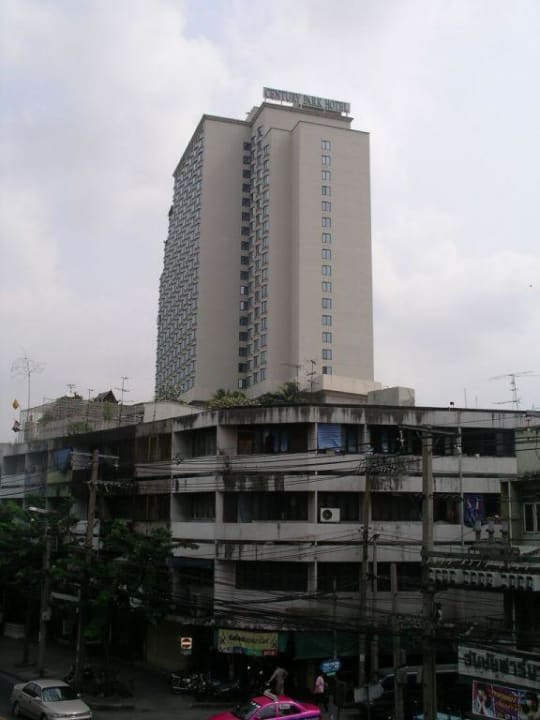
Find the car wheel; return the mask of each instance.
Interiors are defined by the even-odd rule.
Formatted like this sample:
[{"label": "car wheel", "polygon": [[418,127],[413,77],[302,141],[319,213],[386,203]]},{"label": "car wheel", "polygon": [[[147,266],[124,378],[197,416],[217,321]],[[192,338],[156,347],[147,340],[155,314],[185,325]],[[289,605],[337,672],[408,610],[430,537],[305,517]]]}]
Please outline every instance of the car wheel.
[{"label": "car wheel", "polygon": [[21,713],[19,704],[18,702],[14,702],[12,708],[12,712],[13,716],[18,718],[22,717],[22,713]]}]

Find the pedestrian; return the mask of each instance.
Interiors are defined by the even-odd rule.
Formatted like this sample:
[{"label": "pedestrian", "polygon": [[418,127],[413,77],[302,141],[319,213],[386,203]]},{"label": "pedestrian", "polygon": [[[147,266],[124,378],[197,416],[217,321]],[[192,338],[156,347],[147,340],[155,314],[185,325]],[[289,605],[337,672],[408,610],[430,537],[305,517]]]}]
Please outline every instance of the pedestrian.
[{"label": "pedestrian", "polygon": [[317,676],[315,682],[313,693],[315,697],[315,701],[319,707],[324,707],[324,711],[328,713],[328,706],[327,683],[324,675],[321,671]]},{"label": "pedestrian", "polygon": [[267,684],[275,683],[275,691],[278,696],[284,694],[284,682],[288,675],[288,673],[285,669],[278,665],[269,679]]}]

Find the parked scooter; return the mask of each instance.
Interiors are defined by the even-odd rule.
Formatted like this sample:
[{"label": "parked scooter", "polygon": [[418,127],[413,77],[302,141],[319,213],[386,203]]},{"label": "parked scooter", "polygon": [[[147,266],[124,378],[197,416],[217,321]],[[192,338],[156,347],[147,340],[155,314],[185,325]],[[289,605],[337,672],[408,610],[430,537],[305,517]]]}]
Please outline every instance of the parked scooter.
[{"label": "parked scooter", "polygon": [[234,701],[242,698],[245,694],[242,690],[241,685],[238,680],[226,682],[211,679],[201,676],[194,689],[194,696],[196,700],[205,700],[209,699],[223,701]]},{"label": "parked scooter", "polygon": [[204,676],[198,673],[190,673],[182,671],[172,671],[169,676],[169,686],[172,693],[177,694],[194,694],[196,690],[204,680]]}]

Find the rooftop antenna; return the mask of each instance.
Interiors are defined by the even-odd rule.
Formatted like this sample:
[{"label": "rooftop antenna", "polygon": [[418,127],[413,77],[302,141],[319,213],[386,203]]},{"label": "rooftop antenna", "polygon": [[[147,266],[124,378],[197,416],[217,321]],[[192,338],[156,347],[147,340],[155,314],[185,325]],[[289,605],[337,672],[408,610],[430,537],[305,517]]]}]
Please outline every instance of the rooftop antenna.
[{"label": "rooftop antenna", "polygon": [[295,369],[296,373],[295,378],[296,376],[296,384],[297,392],[300,388],[299,379],[299,372],[302,367],[302,364],[280,363],[284,366],[290,367]]},{"label": "rooftop antenna", "polygon": [[310,392],[312,395],[313,391],[313,379],[314,377],[317,373],[315,369],[315,364],[316,366],[317,360],[315,359],[310,359],[309,361],[311,364],[311,371],[307,373],[310,379]]},{"label": "rooftop antenna", "polygon": [[31,359],[23,347],[24,356],[17,358],[13,363],[11,369],[12,376],[25,376],[27,380],[27,422],[29,421],[31,390],[31,376],[35,373],[41,373],[45,367],[46,363],[38,362]]},{"label": "rooftop antenna", "polygon": [[124,396],[125,393],[131,391],[125,387],[125,381],[130,378],[126,376],[121,376],[122,383],[121,388],[116,388],[114,389],[121,391],[120,405],[118,423],[119,426],[121,423]]},{"label": "rooftop antenna", "polygon": [[515,410],[519,411],[521,401],[518,395],[516,377],[529,376],[537,377],[538,375],[533,371],[520,371],[522,372],[509,373],[489,378],[491,380],[496,380],[506,378],[510,378],[510,388],[512,395],[512,399],[507,401],[500,401],[494,403],[496,404],[507,404],[512,403]]}]

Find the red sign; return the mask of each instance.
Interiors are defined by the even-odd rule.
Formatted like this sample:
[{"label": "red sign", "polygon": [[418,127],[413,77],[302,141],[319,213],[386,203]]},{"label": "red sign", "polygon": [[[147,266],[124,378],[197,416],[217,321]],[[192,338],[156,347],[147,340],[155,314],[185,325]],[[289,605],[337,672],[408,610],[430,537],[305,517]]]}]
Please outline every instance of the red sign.
[{"label": "red sign", "polygon": [[183,650],[191,650],[192,648],[192,637],[180,637],[180,648]]}]

